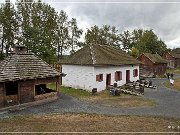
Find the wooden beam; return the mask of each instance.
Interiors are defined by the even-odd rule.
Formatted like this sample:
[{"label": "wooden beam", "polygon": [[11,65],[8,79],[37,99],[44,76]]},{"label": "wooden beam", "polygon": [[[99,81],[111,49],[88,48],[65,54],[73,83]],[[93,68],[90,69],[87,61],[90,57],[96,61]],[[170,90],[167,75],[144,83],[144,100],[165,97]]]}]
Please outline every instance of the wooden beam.
[{"label": "wooden beam", "polygon": [[20,86],[21,82],[19,80],[18,85],[18,105],[21,104],[21,95],[20,97],[21,93],[20,89],[21,87]]}]

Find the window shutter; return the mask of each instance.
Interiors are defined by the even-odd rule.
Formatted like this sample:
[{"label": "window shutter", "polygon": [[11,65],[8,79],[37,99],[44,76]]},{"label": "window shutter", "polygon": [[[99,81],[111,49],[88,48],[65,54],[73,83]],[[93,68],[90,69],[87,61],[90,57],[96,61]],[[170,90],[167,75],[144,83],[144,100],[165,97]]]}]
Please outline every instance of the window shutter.
[{"label": "window shutter", "polygon": [[120,80],[122,80],[122,72],[120,72]]},{"label": "window shutter", "polygon": [[101,74],[101,81],[103,81],[103,74]]},{"label": "window shutter", "polygon": [[115,81],[118,81],[118,75],[116,70],[115,75]]},{"label": "window shutter", "polygon": [[96,75],[96,81],[99,81],[100,78],[99,75]]},{"label": "window shutter", "polygon": [[136,69],[136,76],[138,76],[138,69]]}]

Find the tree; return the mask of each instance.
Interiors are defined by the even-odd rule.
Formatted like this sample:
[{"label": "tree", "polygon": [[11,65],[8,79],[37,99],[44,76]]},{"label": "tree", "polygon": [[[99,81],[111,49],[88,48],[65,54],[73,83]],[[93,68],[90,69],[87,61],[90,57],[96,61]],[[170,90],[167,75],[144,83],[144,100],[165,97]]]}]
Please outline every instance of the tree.
[{"label": "tree", "polygon": [[0,25],[1,25],[3,29],[2,33],[1,48],[1,56],[5,48],[5,52],[6,56],[8,55],[8,51],[9,51],[11,47],[14,47],[14,42],[16,38],[15,37],[17,30],[18,22],[17,24],[16,17],[16,12],[13,5],[10,1],[11,0],[6,0],[4,4],[1,5],[0,18]]},{"label": "tree", "polygon": [[122,45],[122,49],[125,50],[129,51],[133,46],[132,47],[131,40],[131,33],[127,30],[128,31],[124,31],[121,35],[120,33],[120,38]]},{"label": "tree", "polygon": [[137,58],[139,55],[140,54],[138,49],[134,47],[131,49],[131,54],[129,54],[135,58]]},{"label": "tree", "polygon": [[141,54],[142,52],[149,53],[159,53],[161,56],[167,49],[165,43],[161,40],[159,40],[157,36],[153,31],[152,29],[150,30],[145,30],[143,34],[139,39],[135,45],[135,46],[140,52]]},{"label": "tree", "polygon": [[63,51],[67,49],[68,48],[69,38],[70,40],[69,36],[68,25],[69,24],[68,21],[68,17],[64,11],[62,10],[61,10],[57,18],[57,27],[56,32],[57,36],[56,41],[57,39],[57,46],[58,60],[61,58],[62,60]]},{"label": "tree", "polygon": [[39,0],[35,2],[31,0],[21,0],[18,4],[17,8],[18,10],[18,20],[20,25],[19,30],[20,28],[19,35],[21,35],[18,41],[27,46],[28,50],[28,51],[32,52],[43,59],[44,60],[49,63],[53,63],[56,59],[56,33],[57,23],[56,21],[57,17],[57,13],[56,13],[54,8],[53,8],[49,5],[41,2],[41,0]]},{"label": "tree", "polygon": [[100,32],[99,27],[95,25],[96,26],[94,26],[89,29],[87,29],[87,32],[85,34],[85,44],[90,45],[91,43],[95,44],[99,44],[97,43],[101,44],[98,42],[100,42],[99,37],[100,36]]},{"label": "tree", "polygon": [[76,19],[74,18],[73,17],[69,23],[69,27],[70,37],[70,43],[69,43],[71,47],[71,53],[74,53],[75,51],[75,47],[79,46],[80,42],[79,43],[78,38],[79,40],[82,34],[83,30],[78,28]]},{"label": "tree", "polygon": [[112,27],[108,25],[103,25],[100,29],[99,27],[95,25],[96,26],[94,26],[87,30],[87,32],[85,34],[85,44],[89,45],[92,44],[96,44],[107,45],[117,47],[119,48],[120,46],[120,38],[118,34],[118,29],[117,31],[116,27],[112,26]]}]

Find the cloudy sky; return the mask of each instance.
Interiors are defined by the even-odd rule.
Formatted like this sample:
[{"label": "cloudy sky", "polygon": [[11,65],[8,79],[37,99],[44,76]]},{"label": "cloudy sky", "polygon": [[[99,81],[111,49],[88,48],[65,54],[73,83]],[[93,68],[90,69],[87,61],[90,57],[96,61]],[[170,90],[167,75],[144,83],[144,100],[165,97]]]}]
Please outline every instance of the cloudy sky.
[{"label": "cloudy sky", "polygon": [[[79,27],[86,31],[86,28],[90,28],[92,26],[96,25],[101,26],[106,24],[108,25],[115,26],[118,28],[119,32],[123,32],[125,30],[132,30],[136,28],[153,29],[156,34],[167,44],[168,48],[175,48],[180,47],[180,1],[176,0],[42,0],[48,3],[58,11],[64,10],[70,18],[76,18],[78,23]],[[1,2],[5,0],[0,0]],[[11,0],[14,1],[16,0]]]},{"label": "cloudy sky", "polygon": [[64,10],[68,14],[69,18],[76,18],[80,28],[85,29],[95,25],[101,26],[105,24],[116,26],[120,32],[127,30],[131,30],[135,28],[142,28],[153,29],[156,34],[167,44],[168,48],[173,48],[180,47],[180,1],[176,0],[168,0],[170,1],[164,0],[42,0],[53,6],[57,11]]}]

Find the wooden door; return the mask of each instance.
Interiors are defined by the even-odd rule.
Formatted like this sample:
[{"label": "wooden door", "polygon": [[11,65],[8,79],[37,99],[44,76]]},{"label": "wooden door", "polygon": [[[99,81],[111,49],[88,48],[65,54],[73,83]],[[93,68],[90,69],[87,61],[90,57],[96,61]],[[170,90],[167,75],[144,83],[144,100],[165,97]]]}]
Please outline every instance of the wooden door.
[{"label": "wooden door", "polygon": [[106,86],[112,85],[111,84],[111,74],[107,74],[106,77]]},{"label": "wooden door", "polygon": [[130,80],[130,70],[126,70],[126,82],[127,84]]}]

